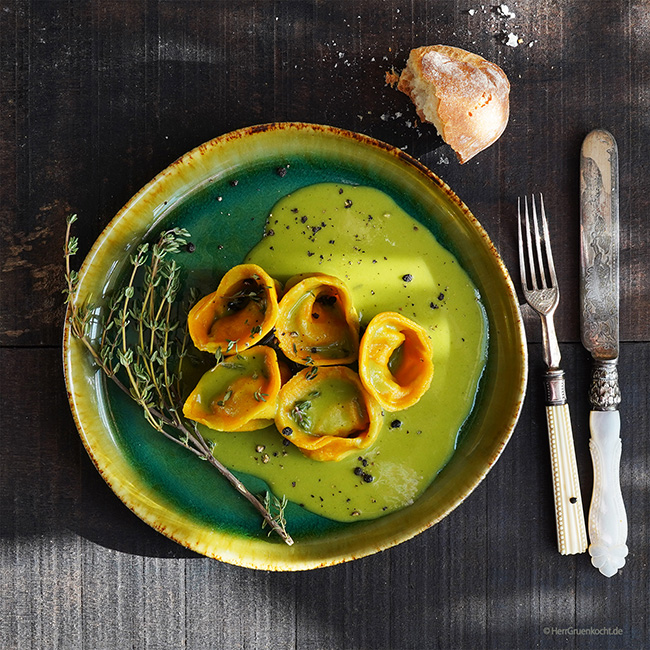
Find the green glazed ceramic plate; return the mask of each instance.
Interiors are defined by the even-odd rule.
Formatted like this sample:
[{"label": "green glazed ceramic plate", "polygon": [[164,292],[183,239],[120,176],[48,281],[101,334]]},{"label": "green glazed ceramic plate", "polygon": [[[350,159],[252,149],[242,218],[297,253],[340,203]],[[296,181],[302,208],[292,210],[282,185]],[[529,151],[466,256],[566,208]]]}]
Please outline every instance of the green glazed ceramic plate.
[{"label": "green glazed ceramic plate", "polygon": [[[387,193],[432,232],[455,255],[479,289],[489,318],[490,339],[487,365],[472,416],[451,459],[421,497],[413,505],[375,520],[341,523],[321,517],[290,503],[285,511],[295,543],[291,548],[261,528],[259,514],[213,469],[147,426],[137,408],[102,377],[66,324],[64,335],[64,368],[72,411],[84,445],[97,468],[117,496],[137,515],[161,533],[198,553],[237,565],[266,570],[301,570],[336,564],[383,550],[410,538],[441,520],[470,494],[497,460],[516,424],[525,391],[527,367],[525,337],[514,290],[507,271],[484,230],[457,196],[429,170],[401,151],[369,137],[325,126],[296,123],[280,123],[247,128],[210,140],[173,163],[130,200],[101,234],[82,265],[76,301],[100,300],[121,275],[139,242],[170,226],[186,227],[196,242],[203,236],[227,243],[210,258],[182,253],[177,259],[195,279],[216,284],[226,269],[240,263],[262,234],[265,219],[273,205],[290,191],[322,181],[370,185]],[[252,492],[262,492],[265,486],[258,478],[240,475]],[[282,177],[276,169],[289,165],[291,172]],[[229,211],[214,209],[221,200]]]}]

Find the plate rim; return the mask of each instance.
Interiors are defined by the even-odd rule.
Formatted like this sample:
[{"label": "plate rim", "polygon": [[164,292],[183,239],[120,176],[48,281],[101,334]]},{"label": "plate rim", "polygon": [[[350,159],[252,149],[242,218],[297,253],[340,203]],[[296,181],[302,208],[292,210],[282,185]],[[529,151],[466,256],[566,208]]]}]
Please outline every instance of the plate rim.
[{"label": "plate rim", "polygon": [[[411,155],[392,145],[367,135],[331,126],[304,122],[271,122],[242,128],[218,136],[197,146],[173,161],[131,197],[102,230],[87,254],[79,270],[79,287],[83,283],[95,259],[123,216],[167,178],[192,160],[213,148],[226,145],[229,141],[274,131],[308,131],[351,140],[381,150],[414,168],[441,189],[469,221],[489,249],[507,289],[512,311],[514,328],[517,333],[521,359],[519,381],[513,402],[514,410],[507,423],[498,448],[486,461],[481,473],[475,474],[464,492],[451,500],[439,515],[397,534],[387,535],[382,543],[364,545],[353,553],[348,550],[325,558],[320,561],[298,555],[290,560],[272,559],[256,559],[232,548],[234,543],[244,538],[225,531],[214,531],[209,545],[199,538],[190,539],[154,518],[146,507],[120,486],[115,485],[110,474],[110,465],[100,459],[87,436],[74,387],[72,360],[75,355],[69,319],[69,305],[66,311],[63,333],[63,367],[68,400],[76,427],[88,455],[104,480],[120,500],[145,523],[182,546],[208,557],[247,568],[278,571],[295,571],[330,566],[373,554],[411,539],[440,521],[461,504],[481,483],[500,456],[513,433],[520,416],[528,380],[527,343],[523,320],[519,309],[513,282],[501,257],[482,225],[465,204],[442,179]],[[403,510],[363,523],[388,522]],[[265,541],[262,548],[268,550],[283,542],[271,543]],[[310,546],[309,541],[300,541],[296,546]],[[152,218],[151,227],[160,219],[159,215]],[[253,544],[253,551],[259,544]]]}]

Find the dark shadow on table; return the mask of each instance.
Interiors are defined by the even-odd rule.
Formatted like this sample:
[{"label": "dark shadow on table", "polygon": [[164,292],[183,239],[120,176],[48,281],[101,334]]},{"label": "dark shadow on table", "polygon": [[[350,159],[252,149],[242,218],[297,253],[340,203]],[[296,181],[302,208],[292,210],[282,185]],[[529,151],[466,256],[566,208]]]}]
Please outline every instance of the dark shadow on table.
[{"label": "dark shadow on table", "polygon": [[[61,365],[61,352],[55,349],[1,351],[0,379],[4,388],[0,450],[2,465],[0,476],[0,538],[18,540],[25,537],[55,536],[62,531],[69,530],[99,545],[123,552],[152,557],[198,557],[194,553],[165,538],[138,518],[112,492],[93,465],[82,444],[74,423],[67,400]],[[17,372],[28,378],[18,383],[15,379]]]},{"label": "dark shadow on table", "polygon": [[110,489],[94,466],[83,448],[80,451],[80,497],[68,514],[67,527],[82,537],[94,543],[113,550],[145,557],[170,558],[197,558],[201,556],[164,536],[143,521],[129,509]]}]

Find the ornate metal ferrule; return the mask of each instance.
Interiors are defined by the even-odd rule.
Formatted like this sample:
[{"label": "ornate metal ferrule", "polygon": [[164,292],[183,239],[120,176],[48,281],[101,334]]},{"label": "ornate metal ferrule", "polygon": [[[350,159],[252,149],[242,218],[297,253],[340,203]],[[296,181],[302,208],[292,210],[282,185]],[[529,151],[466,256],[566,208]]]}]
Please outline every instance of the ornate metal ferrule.
[{"label": "ornate metal ferrule", "polygon": [[589,399],[592,410],[601,411],[617,410],[621,397],[618,380],[617,360],[594,360],[592,372],[592,379],[589,391]]},{"label": "ornate metal ferrule", "polygon": [[567,400],[565,386],[564,371],[560,369],[546,370],[545,378],[546,403],[550,406],[565,404]]}]

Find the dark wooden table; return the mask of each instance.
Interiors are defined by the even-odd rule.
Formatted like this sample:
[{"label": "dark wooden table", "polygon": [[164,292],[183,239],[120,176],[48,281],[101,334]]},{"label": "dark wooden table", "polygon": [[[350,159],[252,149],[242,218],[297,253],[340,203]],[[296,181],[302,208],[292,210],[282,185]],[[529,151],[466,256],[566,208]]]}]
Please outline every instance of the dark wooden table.
[{"label": "dark wooden table", "polygon": [[[290,648],[309,649],[642,648],[650,646],[648,554],[650,507],[648,424],[650,282],[648,278],[650,106],[650,13],[644,0],[518,0],[509,6],[517,17],[506,20],[493,6],[470,0],[393,0],[31,1],[0,2],[0,247],[0,385],[2,389],[0,459],[0,648]],[[82,448],[67,404],[61,361],[64,218],[76,211],[81,253],[85,253],[114,214],[147,181],[183,153],[219,134],[251,124],[290,120],[329,124],[365,133],[407,150],[449,183],[484,225],[511,270],[516,271],[516,196],[533,191],[544,191],[563,295],[558,321],[585,507],[591,494],[592,472],[588,448],[588,357],[578,341],[578,160],[581,141],[591,128],[606,127],[617,137],[620,152],[621,274],[622,487],[630,520],[628,563],[616,577],[605,579],[591,565],[587,554],[562,558],[556,550],[549,457],[541,384],[541,350],[537,320],[529,319],[531,378],[521,421],[499,462],[466,502],[435,527],[399,547],[348,564],[297,574],[256,572],[196,556],[150,529],[121,504],[100,478]],[[510,124],[499,142],[462,167],[430,126],[413,126],[415,114],[407,98],[385,84],[385,71],[402,69],[412,46],[445,43],[475,51],[505,68],[512,84]],[[516,48],[505,46],[503,35],[512,32],[522,41]]]}]

